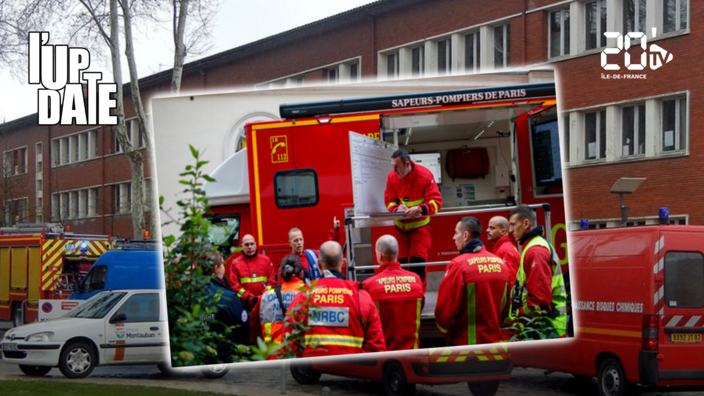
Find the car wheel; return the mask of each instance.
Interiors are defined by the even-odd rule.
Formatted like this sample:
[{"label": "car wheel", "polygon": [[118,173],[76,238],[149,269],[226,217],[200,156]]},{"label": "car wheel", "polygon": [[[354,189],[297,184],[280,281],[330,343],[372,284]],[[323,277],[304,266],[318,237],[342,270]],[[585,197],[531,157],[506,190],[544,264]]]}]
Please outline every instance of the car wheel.
[{"label": "car wheel", "polygon": [[618,359],[611,357],[603,361],[599,367],[597,381],[599,396],[621,396],[626,393],[627,381],[622,365]]},{"label": "car wheel", "polygon": [[384,369],[383,384],[384,391],[387,396],[409,396],[415,394],[415,384],[408,384],[405,372],[401,364],[397,362],[392,362]]},{"label": "car wheel", "polygon": [[48,366],[37,366],[23,365],[19,365],[20,370],[26,375],[31,376],[43,376],[47,374],[51,371],[52,367]]},{"label": "car wheel", "polygon": [[13,327],[18,327],[24,324],[24,313],[22,308],[22,304],[16,304],[13,309],[12,322],[13,320]]},{"label": "car wheel", "polygon": [[205,378],[212,379],[218,379],[224,377],[229,371],[229,367],[223,363],[219,365],[211,365],[200,369],[201,373]]},{"label": "car wheel", "polygon": [[320,378],[322,373],[313,369],[311,364],[306,362],[299,362],[297,363],[292,363],[290,367],[290,371],[292,376],[298,383],[308,385],[317,383]]},{"label": "car wheel", "polygon": [[81,342],[74,342],[65,347],[64,348],[61,354],[59,364],[60,371],[68,378],[84,378],[91,374],[97,363],[96,355],[91,345]]},{"label": "car wheel", "polygon": [[489,381],[487,382],[469,382],[468,387],[473,396],[494,396],[498,392],[499,386],[499,381]]}]

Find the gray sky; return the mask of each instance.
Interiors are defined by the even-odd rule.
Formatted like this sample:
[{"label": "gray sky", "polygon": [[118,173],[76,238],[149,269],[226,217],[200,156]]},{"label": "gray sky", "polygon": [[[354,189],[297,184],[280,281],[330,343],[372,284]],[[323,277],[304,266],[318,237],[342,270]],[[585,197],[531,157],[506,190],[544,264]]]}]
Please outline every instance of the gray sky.
[{"label": "gray sky", "polygon": [[[270,36],[375,1],[365,0],[268,0],[258,2],[223,0],[218,9],[214,23],[211,49],[200,57],[207,56]],[[169,28],[156,29],[141,29],[135,34],[138,68],[141,78],[172,67],[173,63],[173,45]],[[7,69],[0,69],[0,123],[13,120],[36,112],[37,108],[36,86],[29,86],[23,81],[19,81],[12,77]],[[110,75],[109,69],[93,61],[89,70],[95,71],[99,70]],[[128,70],[123,65],[124,82],[128,81]],[[194,57],[185,59],[189,62],[198,59]],[[51,40],[49,44],[62,44]]]}]

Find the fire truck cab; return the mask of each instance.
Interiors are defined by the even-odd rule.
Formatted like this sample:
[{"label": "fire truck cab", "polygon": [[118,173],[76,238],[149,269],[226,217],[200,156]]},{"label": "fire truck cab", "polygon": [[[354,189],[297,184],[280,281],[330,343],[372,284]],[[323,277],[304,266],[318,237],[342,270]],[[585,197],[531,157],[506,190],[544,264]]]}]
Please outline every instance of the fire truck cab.
[{"label": "fire truck cab", "polygon": [[573,280],[573,308],[577,325],[575,338],[558,343],[552,342],[541,343],[538,354],[531,345],[516,345],[511,349],[515,365],[570,373],[580,377],[597,377],[599,394],[615,396],[629,394],[627,387],[634,384],[645,386],[703,386],[704,382],[703,356],[704,352],[704,294],[704,227],[663,225],[578,231],[570,233],[570,249]]}]

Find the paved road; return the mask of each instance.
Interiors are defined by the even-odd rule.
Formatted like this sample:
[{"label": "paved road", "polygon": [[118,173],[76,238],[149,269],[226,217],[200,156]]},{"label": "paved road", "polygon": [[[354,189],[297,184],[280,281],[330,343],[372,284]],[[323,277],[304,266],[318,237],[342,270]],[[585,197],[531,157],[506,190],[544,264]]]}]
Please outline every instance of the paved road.
[{"label": "paved road", "polygon": [[[64,378],[58,369],[54,369],[42,380],[51,381],[83,381],[91,383],[108,383],[112,384],[153,386],[173,388],[211,391],[226,394],[261,396],[280,396],[282,387],[282,370],[280,364],[273,363],[259,364],[234,364],[227,376],[218,380],[209,380],[204,378],[197,372],[168,377],[160,373],[155,366],[126,366],[98,367],[89,378],[82,380],[69,380]],[[554,373],[546,376],[541,370],[516,368],[513,372],[511,381],[502,382],[498,394],[507,396],[550,395],[593,396],[597,394],[595,381],[587,382],[577,380],[566,374]],[[323,375],[318,384],[312,385],[303,385],[296,383],[288,372],[285,372],[287,395],[293,396],[329,393],[323,388],[329,388],[330,396],[349,396],[364,395],[383,396],[383,390],[380,384],[365,381],[327,375]],[[419,385],[416,392],[416,396],[466,396],[470,394],[465,383],[435,386]],[[0,380],[25,380],[30,378],[23,375],[16,365],[4,364],[0,359]],[[658,391],[647,393],[651,395],[686,396],[702,395],[702,392],[665,392]],[[5,333],[0,329],[0,337]]]}]

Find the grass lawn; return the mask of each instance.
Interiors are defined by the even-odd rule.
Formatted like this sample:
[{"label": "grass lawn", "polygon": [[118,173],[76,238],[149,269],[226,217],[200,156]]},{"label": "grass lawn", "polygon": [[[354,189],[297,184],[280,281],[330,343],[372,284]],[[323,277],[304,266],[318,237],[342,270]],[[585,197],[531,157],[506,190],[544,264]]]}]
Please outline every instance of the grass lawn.
[{"label": "grass lawn", "polygon": [[0,381],[0,387],[3,395],[24,396],[22,395],[40,396],[44,395],[49,396],[73,396],[82,394],[94,396],[112,396],[122,394],[133,396],[213,396],[222,394],[208,392],[183,390],[155,387],[129,386],[94,384],[38,381],[23,381]]}]

